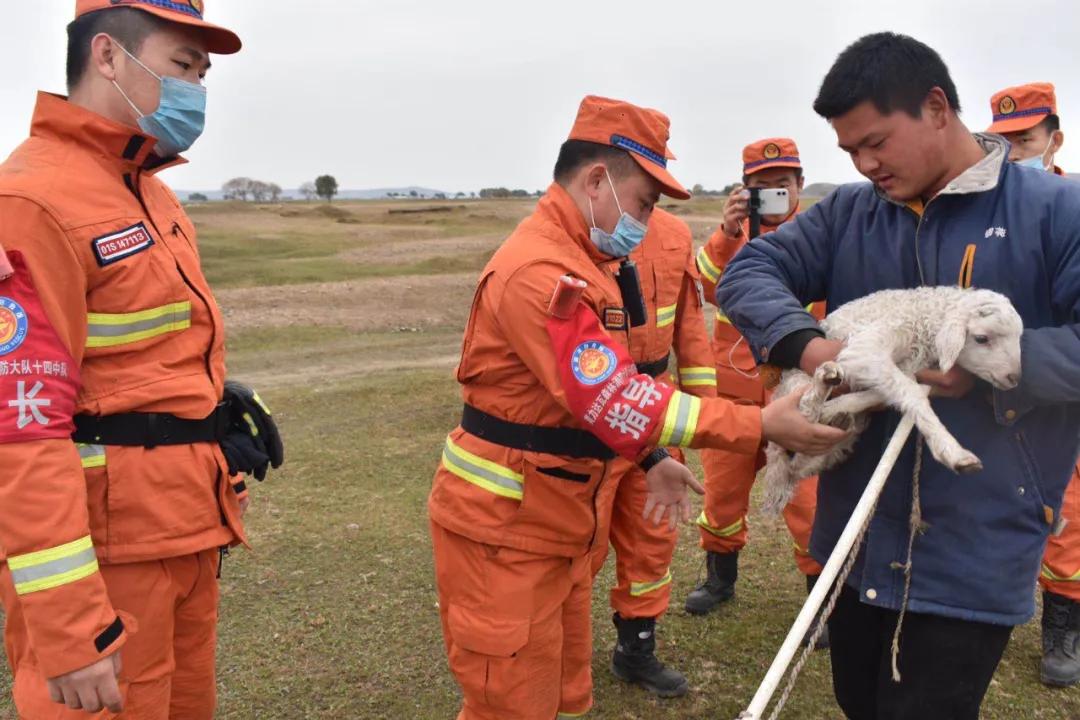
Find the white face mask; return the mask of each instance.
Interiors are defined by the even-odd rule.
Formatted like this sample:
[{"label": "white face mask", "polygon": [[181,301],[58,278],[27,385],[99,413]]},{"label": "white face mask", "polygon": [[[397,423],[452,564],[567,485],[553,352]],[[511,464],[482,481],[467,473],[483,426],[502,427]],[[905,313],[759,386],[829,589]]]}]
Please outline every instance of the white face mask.
[{"label": "white face mask", "polygon": [[1053,145],[1054,140],[1052,134],[1050,140],[1042,153],[1032,157],[1021,160],[1015,161],[1016,165],[1049,171],[1053,169],[1052,156],[1049,164],[1045,159],[1046,155],[1050,150]]},{"label": "white face mask", "polygon": [[112,83],[135,113],[139,127],[145,132],[158,140],[155,152],[161,157],[166,158],[174,156],[189,149],[202,133],[205,125],[206,105],[206,91],[204,87],[175,78],[159,76],[119,43],[117,47],[146,72],[159,81],[161,88],[159,107],[148,115],[138,108],[115,79]]},{"label": "white face mask", "polygon": [[647,226],[639,221],[628,213],[623,211],[609,173],[605,170],[605,175],[621,217],[612,233],[608,233],[596,226],[591,199],[589,199],[590,220],[591,224],[590,237],[595,246],[602,252],[612,257],[626,257],[643,241],[647,231]]}]

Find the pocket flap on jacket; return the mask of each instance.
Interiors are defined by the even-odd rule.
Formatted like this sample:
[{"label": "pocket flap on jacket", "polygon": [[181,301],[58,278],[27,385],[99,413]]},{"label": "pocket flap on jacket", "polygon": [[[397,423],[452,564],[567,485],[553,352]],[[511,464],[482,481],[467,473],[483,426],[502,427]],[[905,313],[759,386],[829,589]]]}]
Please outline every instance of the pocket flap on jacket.
[{"label": "pocket flap on jacket", "polygon": [[529,637],[530,621],[526,618],[508,618],[488,615],[476,610],[457,605],[450,605],[448,612],[448,625],[453,642],[463,648],[475,653],[497,657],[511,657],[525,646]]}]

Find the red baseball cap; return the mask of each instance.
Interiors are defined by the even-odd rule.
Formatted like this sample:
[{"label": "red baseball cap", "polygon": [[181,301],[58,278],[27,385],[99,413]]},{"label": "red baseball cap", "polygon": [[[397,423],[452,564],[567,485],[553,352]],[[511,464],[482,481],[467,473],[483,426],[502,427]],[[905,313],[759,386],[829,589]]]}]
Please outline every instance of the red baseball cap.
[{"label": "red baseball cap", "polygon": [[678,199],[688,199],[692,195],[673,176],[667,169],[668,159],[675,159],[668,147],[670,123],[668,117],[659,111],[643,108],[623,101],[596,96],[588,96],[583,99],[568,139],[586,141],[615,147],[625,150],[643,170],[659,182],[665,195]]},{"label": "red baseball cap", "polygon": [[987,131],[993,133],[1006,133],[1023,131],[1034,127],[1044,120],[1048,115],[1057,114],[1055,87],[1052,83],[1036,82],[1004,89],[993,95],[990,102],[994,121]]},{"label": "red baseball cap", "polygon": [[743,151],[743,175],[750,175],[765,169],[774,167],[791,168],[802,168],[798,149],[794,141],[789,138],[766,138],[747,145]]},{"label": "red baseball cap", "polygon": [[235,33],[222,27],[206,22],[203,18],[205,6],[204,0],[76,0],[75,18],[87,13],[111,8],[128,7],[139,9],[169,21],[199,29],[206,40],[208,52],[218,54],[233,54],[241,49],[242,43]]}]

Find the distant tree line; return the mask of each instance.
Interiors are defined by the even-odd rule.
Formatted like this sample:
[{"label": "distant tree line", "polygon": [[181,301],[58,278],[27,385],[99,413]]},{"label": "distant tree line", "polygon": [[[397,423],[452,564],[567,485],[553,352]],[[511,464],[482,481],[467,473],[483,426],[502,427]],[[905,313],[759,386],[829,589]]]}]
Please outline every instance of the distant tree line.
[{"label": "distant tree line", "polygon": [[304,182],[297,190],[305,200],[310,202],[316,198],[322,198],[328,202],[332,202],[333,197],[337,195],[339,191],[338,183],[335,177],[328,175],[323,175],[318,177],[313,181]]},{"label": "distant tree line", "polygon": [[727,197],[737,186],[743,184],[739,182],[732,182],[725,186],[719,190],[712,190],[704,188],[700,183],[694,185],[691,191],[694,196],[703,197]]},{"label": "distant tree line", "polygon": [[[221,187],[224,200],[250,202],[278,202],[283,199],[281,187],[275,183],[261,181],[246,177],[238,177],[230,180]],[[543,194],[542,189],[532,192],[522,189],[512,189],[505,187],[491,187],[481,189],[479,193],[459,191],[455,193],[435,192],[430,196],[434,199],[439,200],[472,198],[489,199],[516,199],[538,197]],[[327,174],[301,184],[297,191],[304,200],[309,202],[319,198],[331,203],[333,198],[339,194],[339,186],[335,177]],[[423,199],[427,197],[414,189],[407,191],[393,191],[386,193],[389,198]],[[204,193],[191,193],[188,197],[189,202],[205,202],[209,199]]]},{"label": "distant tree line", "polygon": [[280,200],[282,192],[281,187],[275,183],[269,183],[245,177],[239,177],[227,181],[222,187],[223,197],[227,200],[232,200],[260,202],[276,202]]},{"label": "distant tree line", "polygon": [[517,189],[511,190],[504,187],[495,187],[493,188],[484,188],[480,190],[479,195],[481,199],[529,198],[534,194],[522,189]]}]

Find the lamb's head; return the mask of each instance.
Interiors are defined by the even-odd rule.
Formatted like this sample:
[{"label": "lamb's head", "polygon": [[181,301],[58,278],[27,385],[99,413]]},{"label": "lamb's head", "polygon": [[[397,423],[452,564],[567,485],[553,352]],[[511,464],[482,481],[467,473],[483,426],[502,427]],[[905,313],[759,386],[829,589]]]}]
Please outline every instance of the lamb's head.
[{"label": "lamb's head", "polygon": [[1000,389],[1007,390],[1017,386],[1021,373],[1021,358],[1020,339],[1024,326],[1019,315],[1005,296],[989,290],[966,290],[959,295],[956,300],[945,309],[941,326],[935,341],[940,369],[947,372],[954,365],[958,365]]}]

